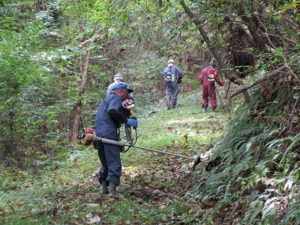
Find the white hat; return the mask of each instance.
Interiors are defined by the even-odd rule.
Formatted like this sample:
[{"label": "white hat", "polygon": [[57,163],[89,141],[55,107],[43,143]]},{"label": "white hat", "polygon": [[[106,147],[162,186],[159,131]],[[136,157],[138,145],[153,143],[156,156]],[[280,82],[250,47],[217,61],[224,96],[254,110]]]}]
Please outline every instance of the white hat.
[{"label": "white hat", "polygon": [[123,81],[123,77],[120,73],[116,73],[118,74],[114,75],[114,79],[115,83],[117,80],[122,81]]},{"label": "white hat", "polygon": [[168,62],[168,64],[174,64],[174,60],[173,59],[169,59]]}]

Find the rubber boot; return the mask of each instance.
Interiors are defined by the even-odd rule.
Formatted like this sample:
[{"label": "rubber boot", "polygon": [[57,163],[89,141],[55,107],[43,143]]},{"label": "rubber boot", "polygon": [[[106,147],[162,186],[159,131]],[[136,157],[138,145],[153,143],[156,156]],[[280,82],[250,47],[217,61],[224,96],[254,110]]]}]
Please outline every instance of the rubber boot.
[{"label": "rubber boot", "polygon": [[102,187],[102,194],[109,194],[108,187],[108,183],[105,181],[103,181],[101,185]]},{"label": "rubber boot", "polygon": [[171,108],[171,104],[167,103],[167,110],[170,110]]},{"label": "rubber boot", "polygon": [[115,198],[119,198],[120,196],[120,195],[117,191],[117,189],[116,191],[117,186],[111,182],[110,181],[108,188],[110,198],[111,197]]},{"label": "rubber boot", "polygon": [[172,108],[176,108],[177,102],[177,100],[173,100],[172,103]]},{"label": "rubber boot", "polygon": [[202,108],[206,111],[204,112],[207,112],[208,105],[206,105],[202,104]]}]

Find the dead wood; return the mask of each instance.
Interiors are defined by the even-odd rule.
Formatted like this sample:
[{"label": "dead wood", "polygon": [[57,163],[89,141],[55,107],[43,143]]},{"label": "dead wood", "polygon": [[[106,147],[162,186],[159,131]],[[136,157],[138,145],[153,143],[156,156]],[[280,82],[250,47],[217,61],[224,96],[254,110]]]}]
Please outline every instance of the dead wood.
[{"label": "dead wood", "polygon": [[230,99],[239,94],[244,92],[253,87],[262,82],[270,79],[276,76],[285,69],[289,67],[287,66],[289,65],[285,64],[284,65],[273,71],[269,73],[265,74],[263,78],[257,80],[249,86],[245,86],[241,88],[230,96]]}]

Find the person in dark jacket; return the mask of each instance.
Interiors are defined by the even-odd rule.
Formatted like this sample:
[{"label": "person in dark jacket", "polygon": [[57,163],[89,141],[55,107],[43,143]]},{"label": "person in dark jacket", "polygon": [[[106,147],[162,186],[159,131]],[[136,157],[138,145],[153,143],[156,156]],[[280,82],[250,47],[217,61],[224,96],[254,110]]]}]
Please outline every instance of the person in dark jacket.
[{"label": "person in dark jacket", "polygon": [[217,70],[212,66],[208,66],[203,69],[202,70],[199,75],[199,79],[202,85],[202,94],[203,98],[202,107],[206,111],[207,111],[209,100],[213,111],[215,111],[215,110],[217,106],[217,101],[215,88],[215,83],[218,83],[218,85],[223,86],[223,84],[222,80],[219,79]]},{"label": "person in dark jacket", "polygon": [[[133,93],[129,93],[127,97],[122,103],[121,113],[129,119],[130,117],[131,119],[131,109],[135,107],[134,100],[132,94]],[[107,95],[109,95],[109,93],[111,93],[114,88],[115,85],[121,82],[123,82],[123,77],[119,73],[114,76],[114,83],[110,84],[108,87],[107,91]],[[126,139],[128,144],[132,144],[133,141],[131,133],[131,127],[126,124],[125,124],[124,128],[125,128]]]},{"label": "person in dark jacket", "polygon": [[[122,107],[122,101],[126,99],[129,92],[130,94],[133,90],[128,88],[128,84],[121,82],[114,86],[113,91],[108,95],[104,99],[100,104],[97,109],[95,123],[95,131],[96,135],[100,137],[118,141],[119,139],[119,129],[122,124],[126,124],[130,126],[137,127],[137,120],[133,119],[128,119],[121,111]],[[119,195],[115,188],[120,185],[121,169],[122,169],[120,155],[121,150],[122,152],[122,147],[101,142],[97,142],[96,147],[98,150],[98,155],[100,159],[102,167],[100,168],[99,175],[99,181],[102,186],[102,194],[109,194],[113,197],[118,197]]]},{"label": "person in dark jacket", "polygon": [[180,90],[179,85],[184,75],[180,68],[174,64],[174,60],[170,59],[169,58],[167,68],[166,66],[163,72],[165,82],[166,90],[166,99],[167,109],[175,108],[177,104],[177,96]]}]

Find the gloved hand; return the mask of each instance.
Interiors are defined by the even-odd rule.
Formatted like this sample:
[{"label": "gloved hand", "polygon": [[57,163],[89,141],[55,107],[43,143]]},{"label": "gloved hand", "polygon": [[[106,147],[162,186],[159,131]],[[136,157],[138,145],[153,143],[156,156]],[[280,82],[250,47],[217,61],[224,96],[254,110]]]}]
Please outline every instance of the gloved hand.
[{"label": "gloved hand", "polygon": [[177,82],[179,85],[182,81],[182,78],[180,78],[182,77],[178,78]]},{"label": "gloved hand", "polygon": [[129,126],[133,126],[131,127],[137,128],[138,126],[138,121],[135,119],[128,119],[127,124]]}]

